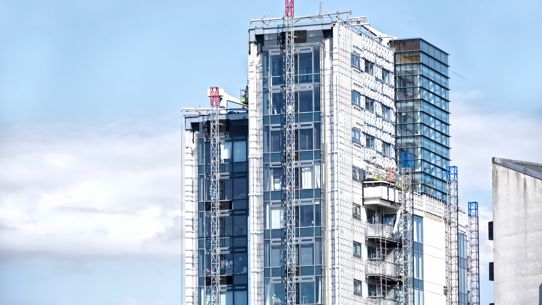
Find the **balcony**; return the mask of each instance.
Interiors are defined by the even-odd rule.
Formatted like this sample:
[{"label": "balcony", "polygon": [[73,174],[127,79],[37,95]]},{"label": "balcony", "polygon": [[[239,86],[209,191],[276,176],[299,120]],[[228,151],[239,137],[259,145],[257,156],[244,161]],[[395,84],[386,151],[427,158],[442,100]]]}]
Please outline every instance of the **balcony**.
[{"label": "balcony", "polygon": [[377,286],[375,289],[369,289],[369,297],[366,298],[366,305],[396,305],[400,304],[399,291],[395,288],[388,287],[388,289],[383,290]]},{"label": "balcony", "polygon": [[368,261],[366,264],[366,275],[369,276],[388,277],[386,278],[399,279],[399,273],[398,266],[394,263],[386,261],[382,261],[376,260],[378,261]]},{"label": "balcony", "polygon": [[396,241],[397,240],[397,236],[395,232],[394,231],[394,227],[390,225],[379,223],[368,223],[367,226],[367,230],[366,234],[367,238],[379,238],[388,240],[392,241]]},{"label": "balcony", "polygon": [[383,181],[365,181],[363,184],[363,202],[365,206],[382,206],[394,209],[396,210],[400,208],[400,200],[399,191],[394,186],[387,182]]}]

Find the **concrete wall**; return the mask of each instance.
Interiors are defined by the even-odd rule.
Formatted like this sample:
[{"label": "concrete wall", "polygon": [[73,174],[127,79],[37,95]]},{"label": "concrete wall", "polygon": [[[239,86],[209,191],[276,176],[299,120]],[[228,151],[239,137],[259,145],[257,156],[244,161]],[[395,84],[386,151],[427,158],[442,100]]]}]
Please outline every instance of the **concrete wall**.
[{"label": "concrete wall", "polygon": [[500,165],[493,163],[493,202],[494,224],[494,277],[495,281],[494,296],[495,304],[502,305],[514,304],[518,305],[539,304],[539,287],[542,283],[542,181]]}]

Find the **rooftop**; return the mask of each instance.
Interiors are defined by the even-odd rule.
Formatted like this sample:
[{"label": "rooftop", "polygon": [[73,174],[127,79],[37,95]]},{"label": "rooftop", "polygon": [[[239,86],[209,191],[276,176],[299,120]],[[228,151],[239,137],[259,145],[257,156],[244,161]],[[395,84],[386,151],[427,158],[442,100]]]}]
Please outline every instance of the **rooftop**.
[{"label": "rooftop", "polygon": [[518,172],[525,174],[538,179],[542,180],[542,164],[538,163],[522,161],[507,159],[494,157],[492,160],[493,164],[496,164]]}]

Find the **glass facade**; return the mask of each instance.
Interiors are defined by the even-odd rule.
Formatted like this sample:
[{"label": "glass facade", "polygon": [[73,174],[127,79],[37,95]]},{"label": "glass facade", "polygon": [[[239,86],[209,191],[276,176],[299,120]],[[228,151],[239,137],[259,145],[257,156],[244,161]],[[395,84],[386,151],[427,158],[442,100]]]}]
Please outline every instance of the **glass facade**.
[{"label": "glass facade", "polygon": [[[247,153],[248,119],[221,119],[221,126],[228,131],[221,134],[220,157],[221,162],[220,167],[221,176],[220,185],[220,238],[221,248],[220,268],[222,289],[221,300],[221,305],[246,305],[248,301],[247,289],[248,279],[247,239],[248,193],[248,172]],[[208,132],[208,122],[200,123],[197,141],[198,157],[198,231],[198,267],[199,305],[207,304],[207,300],[205,287],[210,284],[210,225],[210,158],[210,148]]]},{"label": "glass facade", "polygon": [[[322,230],[321,225],[322,203],[321,181],[322,171],[320,93],[320,42],[323,36],[321,31],[307,33],[307,42],[296,42],[295,69],[296,93],[296,159],[294,163],[296,168],[296,201],[298,273],[297,296],[297,304],[319,304],[323,303],[322,286],[323,281],[322,258]],[[283,58],[276,39],[264,40],[262,51],[263,61],[263,137],[264,145],[263,150],[264,166],[263,171],[264,193],[264,271],[264,305],[285,304],[285,293],[281,277],[283,270],[281,266],[281,257],[283,253],[281,241],[282,234],[281,223],[283,216],[281,202],[284,196],[284,179],[282,163],[284,156],[284,135],[282,129],[284,117],[283,76]],[[353,141],[357,141],[359,134],[353,132]],[[353,65],[357,59],[352,58]]]},{"label": "glass facade", "polygon": [[405,39],[390,42],[390,46],[395,49],[396,104],[397,112],[396,145],[399,157],[401,151],[408,151],[413,153],[415,157],[415,167],[414,176],[415,190],[441,200],[446,200],[446,169],[450,161],[449,107],[448,54],[421,39]]}]

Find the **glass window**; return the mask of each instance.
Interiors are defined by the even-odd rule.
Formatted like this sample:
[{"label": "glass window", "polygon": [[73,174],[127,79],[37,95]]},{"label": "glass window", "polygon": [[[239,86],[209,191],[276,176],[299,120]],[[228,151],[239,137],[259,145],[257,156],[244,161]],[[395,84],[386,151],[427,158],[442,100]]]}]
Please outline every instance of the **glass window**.
[{"label": "glass window", "polygon": [[382,115],[385,121],[391,121],[391,117],[392,111],[390,107],[383,105],[382,106]]},{"label": "glass window", "polygon": [[374,149],[375,147],[375,138],[373,136],[366,134],[365,135],[366,142],[365,146],[368,148]]},{"label": "glass window", "polygon": [[271,219],[270,223],[271,225],[271,229],[279,229],[283,226],[281,225],[282,221],[282,211],[280,207],[272,207],[271,210]]},{"label": "glass window", "polygon": [[235,178],[233,184],[233,199],[245,199],[247,196],[247,179],[245,178]]},{"label": "glass window", "polygon": [[301,205],[303,206],[299,206],[299,224],[302,228],[303,227],[313,226],[314,224],[313,205]]},{"label": "glass window", "polygon": [[276,267],[281,265],[281,259],[282,253],[280,245],[276,245],[278,246],[273,246],[271,247],[270,262],[270,266],[272,267]]},{"label": "glass window", "polygon": [[361,219],[361,206],[358,204],[354,203],[352,212],[353,214],[353,218],[357,219]]},{"label": "glass window", "polygon": [[361,296],[362,296],[362,281],[354,279],[353,282],[354,290],[354,295]]},{"label": "glass window", "polygon": [[247,151],[246,145],[246,141],[235,141],[234,144],[234,162],[246,162],[247,160],[247,154],[246,149]]},{"label": "glass window", "polygon": [[356,257],[361,257],[362,253],[361,255],[361,243],[354,241],[353,244],[353,255]]},{"label": "glass window", "polygon": [[270,145],[271,149],[271,152],[280,152],[282,149],[282,132],[279,130],[272,130],[271,132],[270,130],[270,135],[271,141]]},{"label": "glass window", "polygon": [[284,99],[283,94],[282,92],[275,92],[277,93],[272,93],[272,97],[271,114],[281,114],[283,111],[283,103]]},{"label": "glass window", "polygon": [[314,255],[313,252],[313,244],[300,244],[299,249],[299,263],[301,266],[306,265],[313,265],[313,259]]},{"label": "glass window", "polygon": [[299,132],[299,150],[312,150],[313,148],[313,130],[312,128],[310,129],[300,129]]},{"label": "glass window", "polygon": [[245,253],[235,253],[234,256],[234,274],[246,274],[247,272],[247,254]]},{"label": "glass window", "polygon": [[313,100],[312,95],[313,91],[311,90],[307,90],[309,91],[299,91],[299,112],[311,112],[313,108]]},{"label": "glass window", "polygon": [[361,68],[361,62],[360,55],[356,53],[352,53],[351,56],[351,63],[352,67],[359,69]]},{"label": "glass window", "polygon": [[300,283],[299,284],[299,292],[298,296],[299,298],[299,304],[313,304],[314,302],[314,282],[302,282]]},{"label": "glass window", "polygon": [[245,216],[234,216],[233,229],[234,236],[235,235],[241,235],[243,236],[247,234],[247,217]]},{"label": "glass window", "polygon": [[300,75],[307,74],[311,74],[312,72],[312,52],[308,53],[301,53],[297,56],[299,56],[299,73]]},{"label": "glass window", "polygon": [[392,153],[391,144],[389,143],[384,142],[383,145],[383,155],[386,157],[392,157]]},{"label": "glass window", "polygon": [[375,103],[375,101],[367,97],[365,99],[365,109],[370,112],[373,113],[374,113],[375,109],[374,105]]},{"label": "glass window", "polygon": [[363,181],[364,177],[364,171],[362,169],[355,166],[354,165],[352,169],[353,173],[353,180],[359,181]]},{"label": "glass window", "polygon": [[232,144],[230,141],[227,141],[220,143],[220,154],[221,162],[231,159],[231,156]]},{"label": "glass window", "polygon": [[301,189],[309,189],[313,188],[313,166],[311,165],[309,166],[303,166],[300,168],[301,174]]},{"label": "glass window", "polygon": [[373,75],[374,64],[366,59],[365,60],[365,72],[369,74]]},{"label": "glass window", "polygon": [[391,79],[390,75],[391,75],[390,71],[386,70],[387,69],[382,69],[382,79],[384,83],[389,84],[391,83]]},{"label": "glass window", "polygon": [[352,104],[357,106],[361,106],[361,93],[355,90],[352,90],[352,97],[351,95],[352,100]]},{"label": "glass window", "polygon": [[413,216],[414,242],[424,243],[423,242],[423,217],[415,215]]},{"label": "glass window", "polygon": [[361,144],[361,133],[360,129],[356,128],[353,128],[352,131],[352,142],[355,143]]},{"label": "glass window", "polygon": [[283,188],[282,187],[283,168],[281,167],[280,167],[278,168],[272,168],[270,169],[271,173],[271,181],[270,190],[273,191],[279,191]]},{"label": "glass window", "polygon": [[[235,305],[247,305],[248,303],[247,295],[247,291],[243,290],[241,291],[234,291],[234,295]],[[226,305],[225,303],[224,305]]]},{"label": "glass window", "polygon": [[233,304],[233,291],[224,291],[226,292],[221,292],[221,304]]}]

